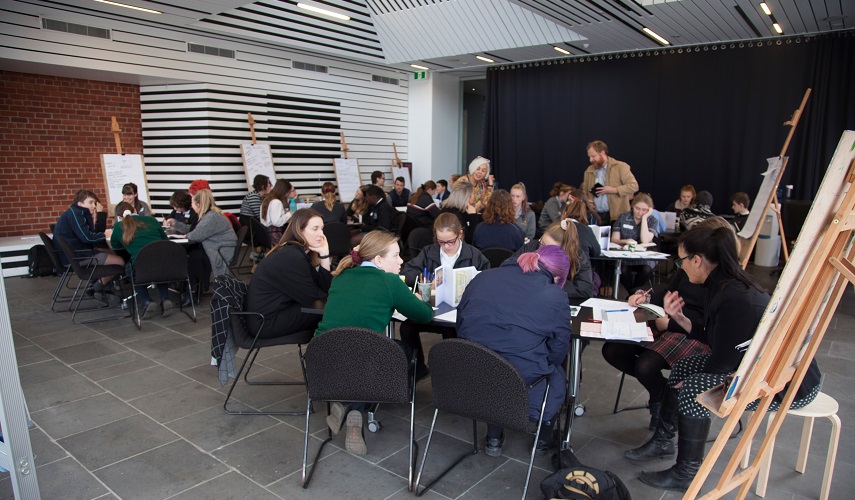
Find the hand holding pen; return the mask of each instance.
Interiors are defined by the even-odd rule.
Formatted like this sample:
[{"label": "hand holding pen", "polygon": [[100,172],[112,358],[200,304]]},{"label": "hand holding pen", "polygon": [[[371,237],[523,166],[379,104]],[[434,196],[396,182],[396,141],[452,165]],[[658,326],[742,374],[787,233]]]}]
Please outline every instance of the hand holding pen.
[{"label": "hand holding pen", "polygon": [[629,297],[628,300],[629,305],[633,306],[637,306],[641,304],[650,302],[650,298],[653,288],[648,289],[650,290],[645,291],[639,290]]}]

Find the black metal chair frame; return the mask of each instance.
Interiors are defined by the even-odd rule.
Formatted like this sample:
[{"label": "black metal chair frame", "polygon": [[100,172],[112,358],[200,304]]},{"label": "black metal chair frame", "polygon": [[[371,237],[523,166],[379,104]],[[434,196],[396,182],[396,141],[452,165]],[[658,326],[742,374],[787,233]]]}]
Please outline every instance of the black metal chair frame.
[{"label": "black metal chair frame", "polygon": [[[76,324],[81,324],[119,319],[129,317],[125,312],[119,315],[102,316],[78,322],[76,318],[78,313],[92,312],[109,308],[109,305],[104,304],[91,308],[80,310],[80,306],[85,295],[81,290],[81,285],[84,291],[97,280],[105,276],[116,275],[115,281],[121,285],[124,274],[124,266],[92,264],[92,255],[78,257],[73,248],[63,237],[57,236],[59,243],[69,262],[73,272],[79,277],[79,282],[70,301],[69,308],[72,313],[72,321]],[[89,264],[84,268],[80,262],[85,261]]]},{"label": "black metal chair frame", "polygon": [[247,246],[245,251],[243,248],[246,237],[249,231],[249,226],[242,226],[237,233],[237,241],[234,247],[234,251],[230,260],[226,258],[223,253],[223,248],[230,248],[228,247],[219,247],[217,250],[220,256],[227,264],[229,273],[234,277],[236,276],[232,269],[237,269],[239,274],[240,270],[239,264],[241,263],[251,250],[251,246]]},{"label": "black metal chair frame", "polygon": [[[249,227],[247,235],[249,248],[247,254],[254,252],[256,248],[260,247],[264,253],[271,248],[269,237],[266,230],[259,220],[254,217],[247,215],[242,215],[238,218],[243,227]],[[238,274],[250,274],[252,267],[252,262],[244,265],[236,267]],[[239,262],[243,262],[246,256],[246,253],[243,259]]]},{"label": "black metal chair frame", "polygon": [[73,291],[74,289],[70,285],[73,272],[70,265],[66,266],[62,265],[60,258],[50,236],[43,232],[39,232],[40,237],[47,250],[50,259],[57,273],[62,272],[61,278],[56,287],[52,296],[51,309],[54,312],[60,312],[53,307],[58,303],[63,303],[70,302],[74,298],[73,294],[65,296],[61,294],[63,287]]},{"label": "black metal chair frame", "polygon": [[619,408],[620,399],[626,375],[626,373],[622,372],[620,381],[614,405],[613,414],[616,414],[625,411],[644,409],[649,409],[649,404],[631,406]]},{"label": "black metal chair frame", "polygon": [[[436,396],[433,403],[436,407],[428,436],[422,461],[414,488],[416,495],[420,496],[427,491],[467,457],[478,454],[479,449],[478,444],[477,419],[470,414],[450,410],[437,405]],[[440,410],[455,414],[465,418],[471,418],[473,423],[473,448],[471,452],[467,452],[460,457],[426,485],[423,489],[419,490],[423,470],[426,462],[438,415]],[[550,386],[548,376],[542,376],[531,384],[526,384],[522,377],[513,365],[498,354],[485,347],[463,339],[445,339],[438,344],[431,350],[431,361],[435,360],[437,356],[442,356],[445,348],[455,345],[454,349],[469,349],[472,357],[479,356],[492,356],[507,367],[507,372],[498,376],[509,376],[512,372],[516,377],[515,383],[530,389],[541,383],[546,384],[539,417],[532,446],[522,498],[525,499],[529,485],[536,451]],[[432,382],[434,394],[438,391],[443,392],[442,384],[438,388],[437,379],[443,379],[442,368],[431,363]],[[450,368],[449,379],[460,381],[466,380],[465,376],[457,372],[461,367]],[[519,411],[524,412],[527,419],[528,411],[528,397],[520,402]],[[502,391],[501,387],[486,386],[477,388],[482,391]],[[516,428],[511,429],[528,433],[529,429]],[[440,347],[443,343],[447,347]]]},{"label": "black metal chair frame", "polygon": [[[170,276],[165,279],[147,280],[137,283],[137,263],[141,255],[145,264],[146,254],[146,249],[155,245],[173,245],[182,250],[181,254],[176,254],[176,258],[183,256],[183,259],[186,264],[186,252],[183,252],[183,247],[176,243],[166,240],[149,243],[143,248],[137,256],[137,260],[131,264],[133,271],[130,276],[133,289],[132,297],[134,306],[132,315],[134,323],[140,331],[143,311],[140,310],[136,289],[136,285],[169,284],[179,282],[186,284],[186,289],[190,290],[190,278],[185,266],[185,276],[181,279],[175,279],[179,276]],[[192,294],[190,294],[190,304],[192,311],[192,316],[185,311],[181,303],[180,296],[178,302],[179,310],[185,313],[194,323],[197,322],[197,316]]]},{"label": "black metal chair frame", "polygon": [[[306,385],[306,370],[303,358],[302,343],[297,344],[304,382],[282,381],[250,381],[248,376],[261,348],[277,345],[289,345],[293,342],[275,343],[277,338],[260,339],[259,336],[264,326],[265,318],[261,313],[246,311],[236,311],[230,307],[229,316],[257,316],[261,322],[258,329],[252,337],[252,343],[247,349],[247,355],[236,374],[223,405],[224,411],[231,415],[270,415],[293,416],[301,416],[305,413],[301,411],[281,412],[256,410],[258,411],[237,411],[229,409],[228,403],[235,388],[242,374],[247,385]],[[260,345],[266,340],[272,341],[266,345]],[[236,344],[239,349],[241,345],[236,340]],[[235,320],[231,320],[231,325],[233,326]],[[311,411],[310,406],[306,411]],[[251,335],[249,331],[245,332]],[[241,328],[245,328],[242,324]]]},{"label": "black metal chair frame", "polygon": [[[416,387],[416,352],[408,360],[402,348],[392,339],[376,332],[362,328],[350,327],[330,329],[314,339],[307,347],[304,359],[312,357],[313,349],[318,349],[319,341],[345,345],[357,335],[376,337],[380,343],[388,343],[388,353],[380,352],[372,352],[365,356],[350,356],[346,359],[336,359],[336,366],[344,366],[350,364],[350,371],[364,371],[364,367],[376,363],[386,365],[404,360],[407,368],[401,370],[401,376],[406,377],[408,401],[375,399],[363,400],[348,397],[350,394],[339,394],[337,399],[317,398],[313,400],[327,401],[327,414],[330,415],[330,402],[353,402],[406,404],[410,405],[408,476],[408,490],[412,493],[414,485],[414,471],[416,463],[418,446],[415,441],[414,422]],[[317,391],[318,382],[313,390],[311,360],[304,360],[303,367],[309,366],[307,381],[307,406],[305,427],[301,485],[305,490],[308,486],[324,447],[334,436],[329,428],[327,437],[321,444],[311,464],[311,468],[307,471],[310,413],[313,391]],[[380,382],[392,383],[388,380],[376,380],[369,384],[362,384],[358,381],[351,382],[362,390],[369,386],[374,390]],[[400,359],[394,360],[400,353]],[[334,376],[331,369],[328,373]]]}]

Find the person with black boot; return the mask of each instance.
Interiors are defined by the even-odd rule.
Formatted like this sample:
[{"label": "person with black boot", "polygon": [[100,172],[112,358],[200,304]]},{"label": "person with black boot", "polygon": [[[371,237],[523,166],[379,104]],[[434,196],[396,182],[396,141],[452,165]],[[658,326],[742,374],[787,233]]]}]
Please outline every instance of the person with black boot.
[{"label": "person with black boot", "polygon": [[[675,265],[683,269],[691,282],[703,285],[705,296],[703,321],[692,321],[683,312],[685,302],[678,292],[668,292],[664,299],[664,307],[669,316],[684,328],[690,337],[708,343],[711,353],[682,358],[673,366],[660,412],[661,417],[655,433],[645,444],[627,454],[638,460],[670,457],[673,453],[674,421],[677,434],[676,464],[667,470],[655,472],[642,472],[640,481],[657,488],[684,491],[688,488],[701,466],[711,424],[710,411],[696,401],[697,395],[725,382],[728,375],[737,369],[743,354],[736,346],[751,339],[769,301],[769,296],[742,268],[739,262],[736,237],[730,228],[702,226],[684,233],[680,238]],[[798,402],[806,404],[818,385],[818,377],[806,377],[807,396]]]},{"label": "person with black boot", "polygon": [[[505,261],[500,267],[483,271],[470,282],[463,294],[458,308],[457,323],[457,336],[480,344],[496,352],[514,366],[528,385],[545,376],[549,377],[549,390],[536,448],[541,453],[555,447],[557,442],[554,425],[565,396],[565,372],[561,365],[570,348],[571,318],[568,296],[563,287],[570,271],[570,259],[561,247],[553,245],[543,245],[536,250]],[[529,420],[536,424],[540,417],[546,384],[539,383],[528,389]],[[502,428],[488,425],[485,453],[491,456],[500,456],[504,440]]]}]

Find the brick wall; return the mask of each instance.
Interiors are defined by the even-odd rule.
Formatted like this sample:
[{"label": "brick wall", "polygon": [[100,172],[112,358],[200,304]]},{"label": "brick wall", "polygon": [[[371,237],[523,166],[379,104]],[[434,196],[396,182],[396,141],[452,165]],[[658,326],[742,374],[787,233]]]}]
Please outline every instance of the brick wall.
[{"label": "brick wall", "polygon": [[137,154],[142,153],[141,116],[139,86],[96,81],[0,71],[0,236],[34,235],[39,231],[48,232],[50,226],[71,202],[76,191],[82,188],[93,190],[106,204],[105,181],[103,177],[100,154],[116,152],[114,137],[111,131],[111,117],[115,115],[121,128],[123,152]]}]

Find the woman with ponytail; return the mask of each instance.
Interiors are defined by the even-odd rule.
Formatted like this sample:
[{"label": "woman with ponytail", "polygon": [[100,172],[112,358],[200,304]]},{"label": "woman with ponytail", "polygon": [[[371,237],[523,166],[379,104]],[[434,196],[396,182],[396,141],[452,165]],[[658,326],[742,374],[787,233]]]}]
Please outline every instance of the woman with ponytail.
[{"label": "woman with ponytail", "polygon": [[589,258],[580,246],[579,230],[587,230],[587,228],[579,228],[571,219],[565,219],[549,225],[539,240],[534,240],[527,243],[516,252],[515,256],[529,252],[533,252],[544,245],[553,245],[558,246],[564,250],[570,262],[570,268],[563,289],[567,294],[568,298],[575,304],[580,303],[586,299],[593,297],[594,289],[593,275]]},{"label": "woman with ponytail", "polygon": [[[150,243],[168,239],[160,223],[151,216],[138,215],[132,205],[126,202],[119,202],[115,208],[115,219],[116,219],[110,241],[112,248],[116,249],[125,248],[131,256],[131,263],[135,262],[137,256],[141,249]],[[143,319],[148,319],[154,316],[156,308],[151,300],[146,286],[138,285],[135,289]],[[157,287],[159,292],[162,317],[167,317],[172,313],[173,304],[168,298],[168,285],[160,283]]]},{"label": "woman with ponytail", "polygon": [[[397,236],[384,231],[373,231],[365,234],[359,246],[354,248],[349,256],[343,257],[333,274],[334,278],[330,288],[322,319],[316,331],[317,336],[330,329],[348,326],[366,328],[382,335],[396,309],[411,321],[420,324],[429,323],[433,317],[433,309],[429,304],[421,300],[399,277],[402,262]],[[346,450],[354,454],[363,455],[367,453],[362,426],[363,418],[360,410],[366,409],[364,404],[352,404],[333,403],[327,423],[333,433],[338,433],[346,418],[347,425]],[[408,358],[412,355],[408,347],[400,343]]]},{"label": "woman with ponytail", "polygon": [[322,200],[313,204],[311,208],[322,215],[324,223],[340,222],[346,224],[347,222],[347,212],[343,204],[336,202],[336,186],[331,182],[325,182],[322,186],[321,192]]},{"label": "woman with ponytail", "polygon": [[[711,423],[709,410],[695,400],[699,394],[726,382],[726,378],[738,368],[744,352],[736,346],[751,340],[771,297],[742,268],[739,261],[734,231],[725,227],[699,226],[681,235],[675,265],[683,270],[691,283],[702,285],[705,294],[703,320],[692,319],[682,312],[686,304],[679,291],[667,292],[664,298],[664,308],[669,317],[683,328],[689,337],[709,345],[710,353],[680,358],[672,368],[661,405],[659,422],[653,435],[640,447],[626,453],[629,459],[640,461],[674,456],[674,433],[678,435],[676,464],[669,469],[657,472],[643,472],[640,477],[642,482],[661,489],[686,490],[700,468]],[[800,408],[811,402],[818,392],[820,377],[818,368],[813,360],[791,407]],[[777,396],[770,409],[776,410],[783,392]]]},{"label": "woman with ponytail", "polygon": [[[532,252],[523,253],[517,259],[508,259],[500,267],[480,273],[469,283],[458,306],[457,325],[457,336],[475,342],[491,349],[512,363],[529,385],[542,376],[548,376],[550,385],[541,432],[537,445],[538,451],[545,451],[556,445],[553,426],[565,396],[565,377],[561,364],[568,354],[571,332],[571,316],[567,294],[562,289],[570,272],[571,264],[566,253],[559,246],[545,245]],[[503,443],[503,429],[489,424],[485,452],[491,456],[500,456]],[[534,423],[538,420],[546,384],[541,383],[529,389],[529,417]]]},{"label": "woman with ponytail", "polygon": [[440,210],[433,198],[436,188],[436,183],[430,180],[422,184],[410,198],[407,207],[407,214],[419,223],[422,227],[429,227],[440,213]]}]

